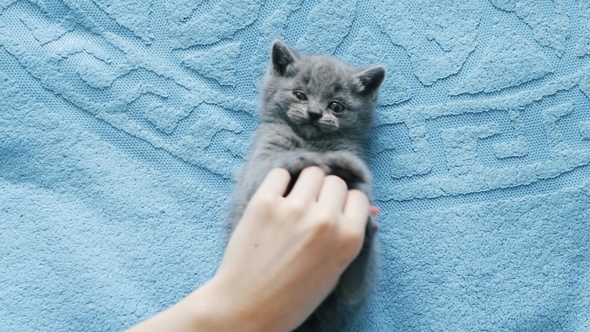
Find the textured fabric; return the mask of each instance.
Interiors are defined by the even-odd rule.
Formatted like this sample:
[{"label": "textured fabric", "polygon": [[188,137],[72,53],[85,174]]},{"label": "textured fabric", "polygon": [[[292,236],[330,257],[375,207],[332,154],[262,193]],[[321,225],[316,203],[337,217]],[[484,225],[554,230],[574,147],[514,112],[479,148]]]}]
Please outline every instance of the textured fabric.
[{"label": "textured fabric", "polygon": [[271,39],[279,36],[303,52],[330,52],[357,65],[381,63],[388,67],[370,145],[371,168],[375,178],[375,205],[380,206],[381,279],[371,303],[353,331],[590,331],[590,69],[590,2],[583,0],[369,0],[161,0],[0,0],[0,331],[117,331],[143,320],[182,298],[213,275],[227,239],[225,222],[232,192],[232,175],[242,163],[257,122],[257,90],[266,67]]}]

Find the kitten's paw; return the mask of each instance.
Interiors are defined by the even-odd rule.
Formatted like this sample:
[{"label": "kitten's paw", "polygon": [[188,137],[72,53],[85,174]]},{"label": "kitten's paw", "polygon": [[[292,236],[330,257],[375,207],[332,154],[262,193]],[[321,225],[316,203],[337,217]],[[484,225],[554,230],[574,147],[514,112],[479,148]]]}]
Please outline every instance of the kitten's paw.
[{"label": "kitten's paw", "polygon": [[326,153],[322,158],[324,163],[330,168],[330,173],[339,176],[349,184],[349,187],[356,187],[360,184],[368,185],[372,182],[371,174],[366,165],[362,160],[350,152],[341,151],[340,151]]},{"label": "kitten's paw", "polygon": [[330,172],[330,168],[325,165],[320,155],[316,153],[302,153],[297,155],[294,155],[289,158],[279,161],[277,167],[285,168],[290,173],[292,177],[298,177],[302,170],[308,167],[314,166],[318,166],[328,174]]}]

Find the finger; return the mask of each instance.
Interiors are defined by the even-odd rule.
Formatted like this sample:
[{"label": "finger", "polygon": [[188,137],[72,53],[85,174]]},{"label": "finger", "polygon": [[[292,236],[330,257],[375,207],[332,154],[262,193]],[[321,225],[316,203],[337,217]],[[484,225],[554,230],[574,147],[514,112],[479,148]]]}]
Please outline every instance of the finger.
[{"label": "finger", "polygon": [[347,230],[355,234],[364,233],[370,210],[369,202],[367,196],[359,190],[349,190],[344,207],[344,215],[347,221],[346,223],[343,223],[342,227],[347,228]]},{"label": "finger", "polygon": [[342,179],[333,175],[332,175],[325,177],[318,198],[318,203],[333,211],[343,212],[344,206],[348,193],[347,185]]},{"label": "finger", "polygon": [[304,169],[300,174],[292,190],[288,196],[289,198],[293,198],[304,201],[317,200],[323,181],[325,174],[323,170],[316,166],[312,166]]},{"label": "finger", "polygon": [[285,193],[289,184],[291,177],[289,173],[286,169],[279,168],[275,168],[269,172],[256,192],[254,196],[262,195],[281,196]]},{"label": "finger", "polygon": [[370,209],[370,214],[372,217],[376,217],[379,213],[380,212],[380,208],[375,206],[371,206]]}]

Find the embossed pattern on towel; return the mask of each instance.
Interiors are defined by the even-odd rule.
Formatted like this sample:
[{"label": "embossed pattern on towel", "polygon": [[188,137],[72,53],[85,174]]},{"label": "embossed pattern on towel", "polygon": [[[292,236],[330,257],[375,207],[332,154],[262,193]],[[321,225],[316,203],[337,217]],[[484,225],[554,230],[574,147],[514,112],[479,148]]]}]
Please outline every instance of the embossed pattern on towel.
[{"label": "embossed pattern on towel", "polygon": [[0,0],[0,286],[0,331],[56,330],[93,331],[120,330],[169,306],[214,273],[226,239],[224,219],[232,189],[232,177],[243,162],[257,119],[257,90],[265,70],[271,41],[278,36],[306,52],[330,52],[356,65],[383,63],[388,69],[369,146],[375,181],[375,204],[380,206],[382,274],[374,299],[354,331],[590,331],[590,253],[587,248],[590,226],[590,2],[583,0],[265,0]]}]

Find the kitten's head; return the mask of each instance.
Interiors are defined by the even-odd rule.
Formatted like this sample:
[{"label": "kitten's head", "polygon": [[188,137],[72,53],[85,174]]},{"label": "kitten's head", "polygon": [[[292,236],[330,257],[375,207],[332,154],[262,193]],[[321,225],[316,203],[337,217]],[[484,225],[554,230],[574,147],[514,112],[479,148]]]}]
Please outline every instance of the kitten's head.
[{"label": "kitten's head", "polygon": [[354,68],[331,56],[325,55],[301,55],[281,41],[276,39],[272,44],[271,63],[267,72],[262,93],[262,108],[261,117],[263,121],[277,121],[289,124],[297,134],[306,139],[317,140],[343,135],[350,137],[351,134],[361,139],[366,137],[371,127],[378,89],[385,77],[385,68],[379,65],[368,68]]}]

